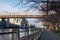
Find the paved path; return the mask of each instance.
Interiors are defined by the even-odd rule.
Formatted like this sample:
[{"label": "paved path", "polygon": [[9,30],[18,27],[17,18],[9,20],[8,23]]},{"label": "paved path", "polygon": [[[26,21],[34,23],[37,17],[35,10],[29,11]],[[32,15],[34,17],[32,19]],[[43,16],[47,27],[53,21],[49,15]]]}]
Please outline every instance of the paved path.
[{"label": "paved path", "polygon": [[53,32],[51,31],[46,30],[44,31],[43,32],[38,40],[60,40],[60,36],[59,36]]}]

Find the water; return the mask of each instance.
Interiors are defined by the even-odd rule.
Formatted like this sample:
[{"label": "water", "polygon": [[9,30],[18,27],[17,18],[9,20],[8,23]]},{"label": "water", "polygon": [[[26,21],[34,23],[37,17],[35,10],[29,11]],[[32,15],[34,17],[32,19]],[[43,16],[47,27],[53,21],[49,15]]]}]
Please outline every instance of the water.
[{"label": "water", "polygon": [[[12,38],[12,34],[7,34],[3,35],[0,35],[0,40],[11,40]],[[0,33],[7,32],[12,32],[12,29],[0,29]],[[25,36],[27,34],[24,34],[28,32],[20,32],[20,38]],[[29,35],[34,32],[30,31],[29,31]],[[25,31],[21,29],[20,29],[20,31]],[[32,29],[28,29],[30,30]]]},{"label": "water", "polygon": [[[6,34],[4,35],[0,35],[0,40],[11,40],[11,34]],[[11,32],[13,30],[9,29],[11,30],[5,29],[0,29],[0,33],[7,32]]]}]

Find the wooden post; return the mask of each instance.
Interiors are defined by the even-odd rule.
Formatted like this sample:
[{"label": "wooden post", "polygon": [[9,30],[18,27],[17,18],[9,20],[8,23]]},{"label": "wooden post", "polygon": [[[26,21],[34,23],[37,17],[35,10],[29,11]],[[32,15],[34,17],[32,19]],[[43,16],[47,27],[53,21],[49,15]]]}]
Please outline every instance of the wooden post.
[{"label": "wooden post", "polygon": [[19,29],[13,29],[12,32],[16,32],[17,33],[12,33],[12,40],[20,40],[20,34]]}]

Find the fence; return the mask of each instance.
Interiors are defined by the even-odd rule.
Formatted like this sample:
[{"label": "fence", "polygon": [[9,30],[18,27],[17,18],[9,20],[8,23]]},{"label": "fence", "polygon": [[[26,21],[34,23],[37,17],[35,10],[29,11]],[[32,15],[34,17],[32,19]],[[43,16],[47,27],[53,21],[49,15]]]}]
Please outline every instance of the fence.
[{"label": "fence", "polygon": [[[3,39],[8,40],[34,40],[34,39],[38,34],[41,30],[42,29],[36,28],[30,28],[26,30],[27,29],[20,29],[20,27],[7,27],[5,28],[0,28],[1,32],[0,30],[0,40],[2,37],[2,40],[5,40]],[[23,35],[25,36],[22,36],[22,38],[20,33],[25,33]],[[9,36],[10,34],[10,38]]]}]

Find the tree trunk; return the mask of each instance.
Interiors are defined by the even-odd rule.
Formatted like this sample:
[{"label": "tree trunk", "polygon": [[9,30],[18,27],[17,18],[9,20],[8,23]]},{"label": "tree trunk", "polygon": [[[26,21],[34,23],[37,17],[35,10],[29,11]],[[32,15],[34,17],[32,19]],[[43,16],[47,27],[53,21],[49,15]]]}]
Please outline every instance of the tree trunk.
[{"label": "tree trunk", "polygon": [[57,29],[58,27],[58,33],[59,31],[59,24],[58,22]]},{"label": "tree trunk", "polygon": [[54,31],[56,29],[55,24],[56,26],[56,23],[52,23],[52,24],[54,28]]}]

